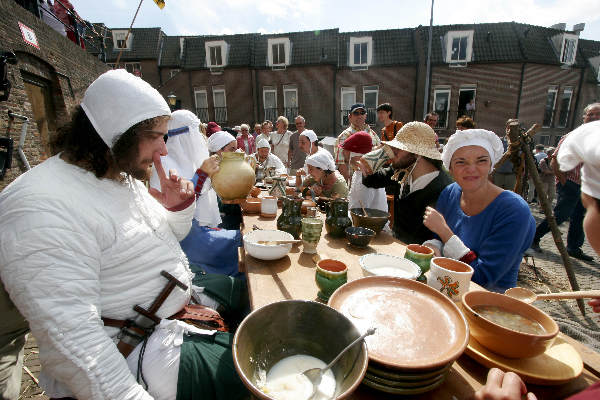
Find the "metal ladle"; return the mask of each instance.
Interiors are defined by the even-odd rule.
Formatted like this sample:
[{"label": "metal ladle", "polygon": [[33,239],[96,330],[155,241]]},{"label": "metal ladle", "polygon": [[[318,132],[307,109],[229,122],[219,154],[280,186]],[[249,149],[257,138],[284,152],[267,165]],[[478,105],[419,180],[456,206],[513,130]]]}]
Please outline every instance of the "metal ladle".
[{"label": "metal ladle", "polygon": [[355,345],[363,340],[367,336],[374,334],[377,328],[370,328],[363,334],[343,349],[325,368],[314,368],[304,371],[303,373],[311,382],[313,386],[313,391],[309,398],[312,399],[316,392],[321,382],[322,377],[324,373],[328,370],[350,349]]},{"label": "metal ladle", "polygon": [[506,290],[504,294],[529,304],[537,300],[548,299],[572,299],[595,298],[600,297],[600,290],[577,291],[573,292],[563,292],[553,293],[537,294],[528,289],[520,287],[514,287]]}]

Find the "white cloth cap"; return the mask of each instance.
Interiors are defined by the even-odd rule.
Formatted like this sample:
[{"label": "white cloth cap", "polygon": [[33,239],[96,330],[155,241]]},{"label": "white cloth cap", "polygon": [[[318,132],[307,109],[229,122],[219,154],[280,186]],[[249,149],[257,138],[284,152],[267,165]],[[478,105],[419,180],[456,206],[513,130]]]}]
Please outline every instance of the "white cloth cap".
[{"label": "white cloth cap", "polygon": [[576,167],[579,163],[583,163],[581,174],[581,191],[595,198],[600,199],[600,121],[594,121],[582,125],[568,134],[560,146],[557,157],[557,160],[562,171],[568,171]]},{"label": "white cloth cap", "polygon": [[263,148],[270,148],[269,142],[266,139],[262,138],[257,142],[256,149]]},{"label": "white cloth cap", "polygon": [[121,135],[133,126],[145,120],[160,116],[167,116],[171,114],[170,109],[162,95],[148,83],[122,69],[109,71],[99,76],[86,90],[81,106],[88,118],[103,141],[111,148]]},{"label": "white cloth cap", "polygon": [[469,130],[457,131],[452,135],[451,135],[443,149],[442,158],[443,163],[446,169],[450,169],[451,160],[454,152],[460,148],[468,146],[479,146],[484,148],[489,154],[491,162],[490,172],[503,155],[504,151],[504,148],[501,140],[494,132],[482,129],[467,129]]},{"label": "white cloth cap", "polygon": [[306,158],[306,164],[309,165],[320,168],[323,170],[335,171],[336,169],[335,163],[332,156],[327,152],[318,152]]},{"label": "white cloth cap", "polygon": [[209,151],[213,153],[217,152],[230,143],[236,140],[234,136],[229,133],[225,131],[218,131],[210,136],[208,140],[208,147]]},{"label": "white cloth cap", "polygon": [[302,136],[306,136],[312,144],[318,140],[316,133],[312,130],[305,130],[299,135]]}]

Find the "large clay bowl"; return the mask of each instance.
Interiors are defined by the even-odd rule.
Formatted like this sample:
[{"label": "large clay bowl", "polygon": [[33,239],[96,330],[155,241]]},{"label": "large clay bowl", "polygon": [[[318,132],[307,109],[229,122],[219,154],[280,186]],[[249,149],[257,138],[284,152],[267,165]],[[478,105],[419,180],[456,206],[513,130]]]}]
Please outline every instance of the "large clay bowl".
[{"label": "large clay bowl", "polygon": [[364,227],[373,230],[377,234],[381,231],[388,221],[391,214],[380,210],[367,208],[366,211],[368,216],[365,216],[361,208],[352,208],[350,212],[354,227],[355,226]]},{"label": "large clay bowl", "polygon": [[241,203],[242,210],[246,213],[251,214],[255,214],[260,212],[262,200],[259,198],[251,197],[249,197]]},{"label": "large clay bowl", "polygon": [[[256,386],[260,371],[268,372],[272,366],[283,358],[298,354],[311,355],[328,363],[345,347],[361,335],[356,327],[342,314],[326,305],[315,302],[298,300],[288,300],[269,304],[249,314],[239,326],[233,340],[232,352],[235,367],[245,386],[259,399],[271,399]],[[337,383],[335,399],[347,398],[361,382],[365,374],[368,362],[367,348],[364,342],[351,348],[332,368]]]},{"label": "large clay bowl", "polygon": [[[511,297],[498,293],[483,291],[471,291],[463,295],[462,302],[464,313],[469,323],[471,335],[482,345],[496,353],[511,358],[528,358],[542,354],[551,346],[559,330],[558,326],[552,318],[542,311],[533,306]],[[524,333],[503,327],[484,318],[473,310],[474,306],[496,306],[505,310],[519,314],[526,318],[539,322],[547,333],[539,335]]]}]

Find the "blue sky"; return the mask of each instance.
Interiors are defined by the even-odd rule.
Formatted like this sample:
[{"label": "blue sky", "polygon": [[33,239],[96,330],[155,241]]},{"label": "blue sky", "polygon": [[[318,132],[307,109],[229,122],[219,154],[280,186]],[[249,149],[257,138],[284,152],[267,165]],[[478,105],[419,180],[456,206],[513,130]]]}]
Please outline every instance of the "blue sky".
[{"label": "blue sky", "polygon": [[[269,33],[338,28],[342,31],[349,31],[415,27],[429,24],[430,0],[381,0],[375,1],[331,0],[166,0],[166,7],[161,11],[152,0],[144,0],[134,27],[161,27],[167,35],[227,34],[253,32]],[[585,22],[586,26],[580,37],[600,41],[600,0],[564,0],[560,1],[520,0],[436,0],[434,10],[434,25],[449,24],[516,21],[549,27],[556,23],[565,22],[570,30],[575,23]],[[103,22],[110,27],[128,27],[140,0],[71,0],[80,15],[91,22]]]}]

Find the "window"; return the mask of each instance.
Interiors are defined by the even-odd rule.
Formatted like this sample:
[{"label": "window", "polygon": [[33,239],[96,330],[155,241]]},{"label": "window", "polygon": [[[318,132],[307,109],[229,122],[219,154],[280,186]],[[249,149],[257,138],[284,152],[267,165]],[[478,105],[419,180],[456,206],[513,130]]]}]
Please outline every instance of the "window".
[{"label": "window", "polygon": [[474,119],[475,111],[475,104],[476,88],[460,88],[459,93],[457,119],[463,116],[467,116]]},{"label": "window", "polygon": [[272,38],[268,40],[268,58],[267,62],[268,66],[285,66],[290,65],[290,42],[289,38]]},{"label": "window", "polygon": [[113,44],[113,50],[115,51],[126,50],[130,50],[132,42],[133,37],[133,33],[129,33],[128,37],[127,35],[128,30],[112,30]]},{"label": "window", "polygon": [[269,120],[273,122],[277,117],[277,93],[275,88],[271,87],[263,87],[263,100],[265,120]]},{"label": "window", "polygon": [[550,135],[542,135],[538,138],[540,139],[539,144],[544,144],[542,145],[548,146],[550,142]]},{"label": "window", "polygon": [[443,43],[445,52],[444,57],[447,63],[461,63],[470,62],[472,59],[473,31],[449,31],[446,35]]},{"label": "window", "polygon": [[450,89],[446,88],[441,88],[439,89],[434,89],[434,110],[439,116],[437,128],[447,128],[448,116],[449,107],[450,101]]},{"label": "window", "polygon": [[198,89],[194,89],[194,95],[195,101],[196,113],[199,119],[204,122],[209,121],[207,92],[206,90]]},{"label": "window", "polygon": [[378,104],[378,86],[363,86],[363,101],[367,109],[367,116],[366,123],[371,124],[376,124],[376,108]]},{"label": "window", "polygon": [[557,93],[557,87],[551,87],[548,91],[544,110],[543,123],[542,127],[551,127],[553,123]]},{"label": "window", "polygon": [[227,122],[227,116],[226,97],[225,88],[213,88],[213,99],[215,114],[215,122],[219,123],[223,123]]},{"label": "window", "polygon": [[563,38],[561,49],[560,60],[563,64],[571,65],[575,62],[575,58],[578,39],[577,35],[567,35],[565,34]]},{"label": "window", "polygon": [[205,43],[206,61],[206,65],[210,68],[219,67],[223,67],[227,65],[227,54],[228,46],[225,41],[211,41]]},{"label": "window", "polygon": [[558,144],[562,138],[562,135],[558,136],[557,135],[554,139],[554,147],[558,146]]},{"label": "window", "polygon": [[298,92],[296,87],[289,85],[285,85],[283,89],[284,101],[284,115],[292,125],[294,123],[294,119],[298,114]]},{"label": "window", "polygon": [[180,72],[180,69],[171,69],[170,72],[170,78],[171,78],[176,75],[176,74]]},{"label": "window", "polygon": [[348,119],[348,114],[350,109],[352,105],[356,103],[356,93],[355,88],[351,87],[341,87],[341,125],[345,126],[349,124]]},{"label": "window", "polygon": [[350,40],[349,65],[352,67],[367,67],[371,65],[372,59],[372,37],[351,37]]},{"label": "window", "polygon": [[563,128],[567,126],[568,122],[571,102],[573,92],[572,88],[565,88],[560,99],[559,105],[560,109],[558,123],[558,128]]}]

